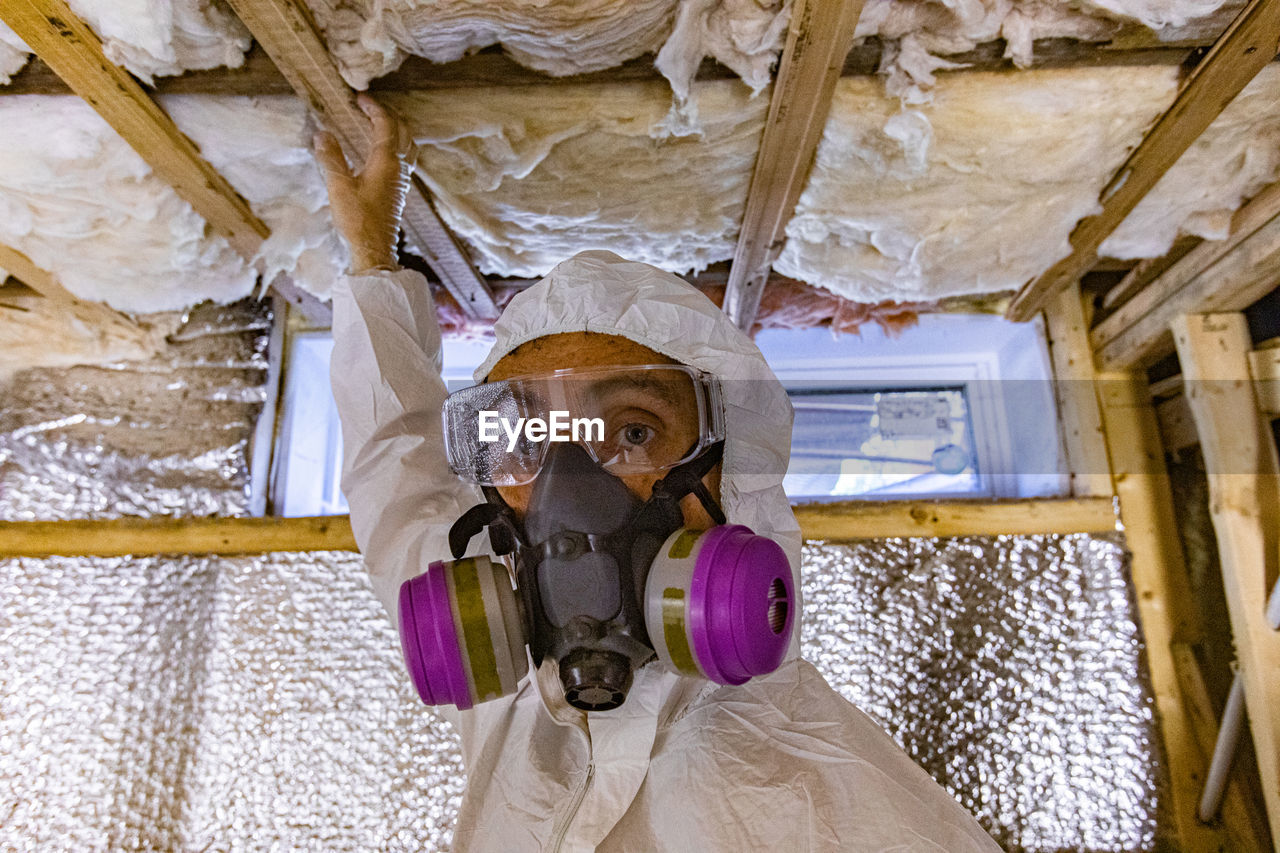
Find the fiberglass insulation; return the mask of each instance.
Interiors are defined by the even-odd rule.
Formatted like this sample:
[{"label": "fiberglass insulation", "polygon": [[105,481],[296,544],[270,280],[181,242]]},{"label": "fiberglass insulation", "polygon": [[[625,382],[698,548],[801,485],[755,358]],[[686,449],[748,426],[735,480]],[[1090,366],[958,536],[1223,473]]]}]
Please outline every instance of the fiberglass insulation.
[{"label": "fiberglass insulation", "polygon": [[536,277],[575,252],[600,248],[676,271],[697,269],[732,256],[752,166],[768,105],[766,97],[751,98],[741,83],[724,81],[695,85],[703,136],[670,137],[660,129],[672,99],[665,85],[654,83],[500,89],[402,94],[388,99],[409,123],[421,148],[420,161],[437,193],[442,217],[471,246],[473,259],[485,273]]},{"label": "fiberglass insulation", "polygon": [[1100,255],[1119,258],[1141,258],[1162,256],[1182,233],[1220,241],[1228,236],[1232,214],[1243,202],[1280,177],[1280,65],[1268,64],[1198,139],[1102,245]]},{"label": "fiberglass insulation", "polygon": [[938,298],[943,295],[1016,289],[1070,251],[1068,237],[1077,220],[1095,211],[1098,193],[1150,123],[1175,95],[1176,69],[1167,67],[954,74],[939,80],[930,108],[900,111],[897,101],[886,98],[875,80],[842,78],[810,181],[787,228],[788,241],[774,269],[857,300]]},{"label": "fiberglass insulation", "polygon": [[[499,43],[520,64],[558,76],[604,69],[661,48],[657,66],[669,78],[678,96],[683,97],[700,60],[707,55],[730,67],[757,91],[767,83],[770,63],[781,49],[791,4],[780,0],[573,0],[551,3],[541,0],[431,0],[307,0],[348,82],[364,89],[370,80],[394,70],[408,53],[450,62],[473,50]],[[1058,37],[1103,42],[1144,27],[1154,31],[1157,38],[1213,39],[1227,22],[1214,13],[1240,5],[1236,0],[1086,0],[1076,3],[1031,0],[868,0],[862,11],[855,36],[905,40],[900,54],[895,46],[885,64],[893,73],[892,88],[916,90],[928,82],[931,54],[958,53],[1001,37],[1007,41],[1006,54],[1023,67],[1032,61],[1032,40]]]},{"label": "fiberglass insulation", "polygon": [[413,0],[308,0],[346,79],[357,88],[366,88],[370,80],[395,69],[409,53],[440,62],[453,61],[477,49],[500,43],[508,55],[525,66],[557,76],[603,70],[648,53],[662,52],[661,68],[679,92],[686,88],[702,57],[711,56],[738,73],[757,91],[768,83],[770,66],[781,48],[788,18],[784,0],[568,0],[552,3],[541,0],[436,0],[430,3]]},{"label": "fiberglass insulation", "polygon": [[[1070,253],[1069,235],[1078,219],[1099,212],[1098,195],[1153,119],[1166,109],[1176,92],[1176,68],[1131,67],[997,73],[960,73],[939,78],[932,105],[910,110],[881,95],[874,80],[841,79],[811,179],[787,228],[788,241],[774,269],[855,300],[940,298],[947,295],[1016,289]],[[1219,117],[1102,246],[1101,255],[1125,258],[1161,257],[1181,233],[1219,240],[1225,237],[1232,210],[1280,175],[1280,69],[1267,67]]]},{"label": "fiberglass insulation", "polygon": [[[101,38],[106,57],[149,83],[156,76],[175,75],[187,70],[215,68],[220,66],[239,67],[251,43],[248,31],[224,3],[208,0],[67,0],[69,8]],[[27,47],[8,27],[0,22],[0,84],[4,83],[25,64]]]},{"label": "fiberglass insulation", "polygon": [[161,103],[182,130],[200,146],[202,154],[242,194],[273,232],[250,266],[220,237],[211,235],[205,223],[83,100],[60,96],[12,96],[0,99],[0,243],[21,251],[55,276],[76,296],[103,301],[123,311],[144,312],[178,309],[208,298],[226,302],[249,294],[260,272],[269,280],[280,270],[294,272],[314,291],[323,295],[346,262],[345,252],[329,223],[326,193],[310,152],[310,124],[299,102],[289,97],[166,96]]},{"label": "fiberglass insulation", "polygon": [[[1065,254],[1074,222],[1094,209],[1098,192],[1153,118],[1169,104],[1175,91],[1175,70],[1168,67],[955,74],[940,80],[933,105],[904,113],[873,78],[842,79],[810,186],[800,201],[778,271],[857,300],[918,299],[1016,288]],[[765,105],[732,80],[698,83],[694,90],[705,134],[701,137],[664,137],[660,128],[668,98],[662,86],[635,84],[568,89],[525,89],[401,94],[393,102],[410,119],[447,223],[469,242],[483,271],[501,275],[536,276],[572,252],[602,247],[681,272],[731,257]],[[1188,186],[1174,174],[1172,189],[1200,194],[1206,185],[1229,200],[1231,180]],[[1233,128],[1237,146],[1248,146],[1250,134]],[[1198,200],[1214,209],[1226,202]],[[1181,219],[1161,227],[1175,231]]]},{"label": "fiberglass insulation", "polygon": [[[873,78],[842,79],[813,174],[792,221],[777,271],[858,301],[919,300],[1016,288],[1066,254],[1074,222],[1096,209],[1097,193],[1176,91],[1175,68],[1131,67],[943,75],[933,90],[933,103],[904,110]],[[466,241],[484,273],[535,277],[578,250],[605,248],[682,273],[731,257],[768,99],[734,80],[694,84],[702,135],[674,136],[668,130],[670,91],[659,83],[416,92],[387,96],[412,126],[445,221]],[[329,225],[324,190],[309,150],[310,127],[298,102],[286,97],[167,96],[163,105],[273,231],[252,267],[244,262],[81,101],[70,97],[12,96],[0,99],[0,239],[56,274],[73,293],[137,312],[177,309],[208,297],[225,301],[250,293],[258,273],[289,272],[302,286],[324,297],[346,254]],[[1180,231],[1219,237],[1233,208],[1277,175],[1280,153],[1280,74],[1268,68],[1204,135],[1103,248],[1124,257],[1160,256]]]},{"label": "fiberglass insulation", "polygon": [[[1175,68],[1139,67],[950,74],[938,79],[933,103],[905,110],[872,78],[841,80],[812,177],[790,225],[778,271],[858,301],[919,300],[1016,288],[1066,254],[1074,222],[1096,209],[1097,193],[1176,91]],[[578,250],[604,248],[683,273],[731,257],[768,100],[734,80],[694,84],[702,135],[674,136],[668,130],[670,91],[658,83],[415,92],[386,96],[413,128],[443,218],[468,244],[481,270],[493,275],[536,276]],[[345,262],[345,252],[330,227],[324,191],[309,150],[309,125],[298,102],[286,97],[167,96],[163,105],[273,230],[258,259],[248,266],[81,101],[68,97],[14,96],[0,99],[0,242],[24,252],[79,295],[135,312],[177,309],[208,297],[224,301],[250,293],[259,271],[290,273],[301,285],[323,297]],[[1277,177],[1280,143],[1280,74],[1268,68],[1202,137],[1104,247],[1104,253],[1133,257],[1161,255],[1180,231],[1215,238],[1240,200]]]}]

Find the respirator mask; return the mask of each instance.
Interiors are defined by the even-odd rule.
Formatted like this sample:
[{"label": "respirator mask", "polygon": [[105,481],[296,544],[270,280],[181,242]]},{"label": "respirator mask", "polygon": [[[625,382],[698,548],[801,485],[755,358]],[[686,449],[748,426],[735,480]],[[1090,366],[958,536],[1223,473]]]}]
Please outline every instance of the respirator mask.
[{"label": "respirator mask", "polygon": [[[714,377],[686,366],[653,365],[568,370],[483,384],[450,394],[443,412],[448,463],[456,474],[481,486],[487,500],[458,518],[449,534],[453,560],[433,562],[423,574],[402,584],[399,603],[400,631],[407,667],[423,702],[463,708],[515,692],[532,656],[535,667],[553,661],[569,705],[590,712],[622,705],[637,669],[655,658],[670,671],[735,685],[778,668],[791,638],[794,592],[790,566],[781,546],[741,525],[730,525],[701,479],[722,460],[724,431],[720,384]],[[514,557],[514,579],[506,566],[485,556],[462,558],[473,536],[487,528],[494,554]],[[693,494],[716,524],[708,530],[685,529],[680,501]],[[523,488],[528,503],[521,519],[501,497],[498,488]],[[622,478],[656,479],[646,500],[633,493]]]}]

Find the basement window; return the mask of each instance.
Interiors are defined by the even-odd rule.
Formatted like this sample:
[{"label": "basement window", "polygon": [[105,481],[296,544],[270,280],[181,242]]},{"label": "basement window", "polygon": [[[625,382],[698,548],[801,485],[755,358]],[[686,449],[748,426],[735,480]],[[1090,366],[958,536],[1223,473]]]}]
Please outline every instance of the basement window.
[{"label": "basement window", "polygon": [[858,334],[833,337],[827,329],[762,331],[756,339],[771,366],[787,388],[796,413],[791,460],[783,486],[794,501],[947,497],[1035,497],[1065,494],[1068,482],[1062,470],[1051,368],[1042,330],[1038,323],[1014,324],[994,315],[922,315],[919,324],[892,337],[870,324]]},{"label": "basement window", "polygon": [[[922,315],[919,325],[891,338],[874,325],[836,339],[826,329],[762,331],[756,341],[790,394],[796,415],[790,466],[783,485],[794,501],[947,497],[1033,497],[1065,494],[1067,482],[1061,468],[1052,379],[1043,335],[1037,323],[1015,324],[986,315]],[[332,340],[327,331],[295,334],[290,344],[279,439],[272,480],[275,512],[289,517],[347,513],[340,485],[342,450],[337,412],[329,387],[328,371]],[[488,353],[489,343],[445,339],[442,357],[445,382],[450,391],[473,384],[472,373]]]},{"label": "basement window", "polygon": [[[342,461],[341,430],[336,406],[329,385],[329,364],[334,342],[328,330],[296,333],[289,344],[283,405],[272,479],[275,514],[291,517],[345,514],[349,508],[340,488]],[[445,339],[443,347],[443,375],[450,392],[473,384],[472,374],[490,350],[489,343]]]}]

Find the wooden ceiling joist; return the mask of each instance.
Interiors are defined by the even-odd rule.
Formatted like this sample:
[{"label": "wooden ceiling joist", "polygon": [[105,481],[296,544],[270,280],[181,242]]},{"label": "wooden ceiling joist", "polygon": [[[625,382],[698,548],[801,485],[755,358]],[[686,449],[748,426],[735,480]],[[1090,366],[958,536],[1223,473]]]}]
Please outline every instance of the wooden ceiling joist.
[{"label": "wooden ceiling joist", "polygon": [[[610,69],[568,76],[552,76],[523,66],[493,47],[445,64],[409,55],[397,69],[370,82],[368,91],[409,91],[518,86],[559,86],[643,82],[666,83],[654,66],[652,55],[644,55]],[[240,67],[189,71],[181,75],[156,77],[151,91],[159,94],[265,95],[294,93],[291,85],[257,44],[252,47]],[[1035,41],[1032,68],[1122,67],[1184,65],[1190,45],[1157,44],[1119,48],[1068,39],[1047,39]],[[26,94],[69,94],[72,90],[45,64],[36,57],[0,89],[0,96]],[[1004,55],[1006,42],[998,40],[978,45],[971,50],[942,57],[965,68],[939,74],[1012,70],[1012,61]],[[840,75],[845,77],[872,76],[880,69],[883,45],[877,37],[862,40],[848,52]],[[737,73],[711,59],[704,59],[695,77],[699,81],[737,79]]]},{"label": "wooden ceiling joist", "polygon": [[1016,321],[1027,321],[1064,287],[1080,279],[1097,261],[1099,247],[1185,151],[1265,65],[1275,58],[1280,45],[1280,0],[1252,0],[1188,76],[1170,108],[1158,120],[1099,195],[1102,211],[1079,222],[1069,238],[1073,251],[1038,278],[1024,286],[1009,307],[1008,317]]},{"label": "wooden ceiling joist", "polygon": [[834,89],[853,42],[853,35],[863,4],[862,0],[795,0],[786,43],[772,91],[770,106],[747,197],[745,210],[725,296],[724,311],[741,329],[751,329],[771,267],[781,250],[785,229],[811,170],[831,105]]},{"label": "wooden ceiling joist", "polygon": [[64,0],[6,0],[0,7],[0,17],[79,95],[87,101],[154,170],[245,258],[252,257],[269,231],[225,179],[201,156],[198,150],[131,75],[105,58],[100,40],[69,8]]},{"label": "wooden ceiling joist", "polygon": [[[230,0],[230,5],[293,88],[340,141],[350,160],[362,164],[372,141],[369,121],[355,103],[355,92],[344,82],[308,9],[298,0]],[[475,269],[459,242],[438,217],[426,186],[415,175],[401,223],[409,240],[420,250],[441,281],[468,314],[479,319],[494,319],[500,314],[486,281]]]},{"label": "wooden ceiling joist", "polygon": [[104,332],[114,327],[127,332],[135,331],[137,327],[133,320],[102,303],[79,300],[64,288],[53,275],[33,263],[26,255],[5,245],[0,245],[0,268],[24,284],[41,297],[59,305],[76,307],[75,315],[89,321]]},{"label": "wooden ceiling joist", "polygon": [[1202,242],[1135,294],[1092,330],[1089,336],[1101,370],[1126,369],[1148,365],[1174,350],[1169,325],[1178,314],[1243,310],[1276,286],[1275,268],[1280,262],[1280,183],[1268,186],[1234,214],[1229,235],[1226,240]]}]

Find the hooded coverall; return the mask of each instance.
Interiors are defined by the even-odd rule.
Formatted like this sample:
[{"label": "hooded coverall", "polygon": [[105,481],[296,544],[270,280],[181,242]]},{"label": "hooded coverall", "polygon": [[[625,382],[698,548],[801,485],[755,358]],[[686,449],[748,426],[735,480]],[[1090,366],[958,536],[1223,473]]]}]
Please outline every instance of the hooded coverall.
[{"label": "hooded coverall", "polygon": [[[468,781],[454,833],[455,851],[803,851],[990,851],[999,849],[974,820],[872,721],[832,689],[793,643],[790,658],[774,673],[735,687],[670,673],[653,663],[640,668],[625,703],[616,710],[586,714],[568,706],[531,671],[516,693],[464,711],[442,707],[459,732]],[[446,466],[440,412],[447,393],[440,375],[440,334],[426,281],[412,270],[347,277],[334,290],[332,382],[344,430],[343,488],[374,589],[394,622],[400,583],[450,555],[446,534],[455,518],[483,499],[478,489],[459,480]],[[590,331],[619,335],[723,379],[726,432],[720,500],[729,521],[773,538],[786,550],[799,588],[800,533],[781,484],[790,451],[792,412],[784,390],[755,347],[703,294],[671,274],[603,252],[586,252],[559,265],[541,282],[515,297],[495,326],[496,346],[474,376],[482,382],[497,360],[527,340],[559,332]]]}]

